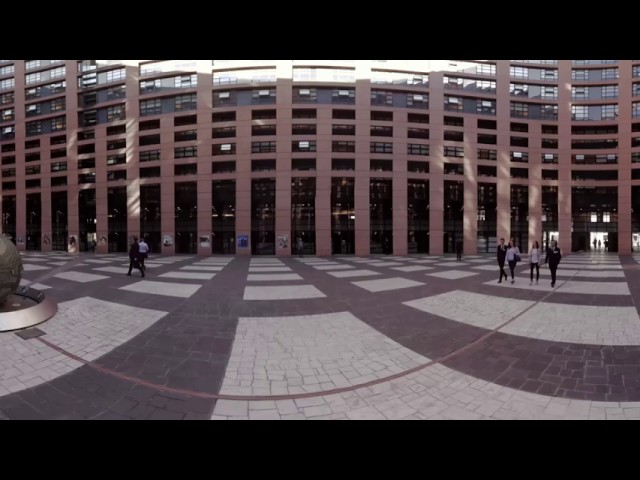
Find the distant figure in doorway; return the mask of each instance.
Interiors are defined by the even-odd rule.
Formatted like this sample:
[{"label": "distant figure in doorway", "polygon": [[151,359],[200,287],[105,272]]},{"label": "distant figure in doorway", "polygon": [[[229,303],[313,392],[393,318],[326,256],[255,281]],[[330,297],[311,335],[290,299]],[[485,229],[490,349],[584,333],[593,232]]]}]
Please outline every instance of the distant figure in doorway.
[{"label": "distant figure in doorway", "polygon": [[145,259],[148,258],[149,247],[144,238],[141,238],[139,242],[139,257],[138,257],[141,269],[146,272]]},{"label": "distant figure in doorway", "polygon": [[561,252],[558,246],[556,241],[552,241],[551,246],[546,253],[545,264],[548,263],[551,274],[551,286],[554,287],[556,282],[556,275],[557,269],[561,259]]},{"label": "distant figure in doorway", "polygon": [[541,254],[539,245],[538,241],[534,241],[531,249],[529,253],[530,273],[530,285],[534,284],[533,283],[533,279],[534,267],[536,271],[536,285],[538,285],[539,277],[540,260]]},{"label": "distant figure in doorway", "polygon": [[506,280],[508,279],[508,275],[504,270],[505,259],[508,248],[506,244],[504,238],[500,238],[500,242],[497,248],[497,259],[499,267],[499,279],[498,283],[502,283],[502,276]]},{"label": "distant figure in doorway", "polygon": [[604,242],[605,252],[608,252],[608,247],[609,243],[608,240],[605,240]]},{"label": "distant figure in doorway", "polygon": [[506,258],[510,269],[511,275],[511,284],[513,284],[515,279],[515,267],[517,263],[520,259],[520,252],[518,248],[515,243],[515,240],[509,241],[509,247],[507,251]]},{"label": "distant figure in doorway", "polygon": [[600,250],[601,246],[601,240],[598,240],[597,246],[598,244],[598,250]]},{"label": "distant figure in doorway", "polygon": [[456,248],[457,260],[459,261],[463,260],[462,259],[463,242],[460,240],[459,240],[456,243]]},{"label": "distant figure in doorway", "polygon": [[131,276],[132,269],[135,268],[139,269],[143,278],[145,277],[145,273],[140,264],[139,259],[140,255],[138,239],[135,235],[133,241],[130,248],[129,253],[130,262],[129,269],[127,276]]},{"label": "distant figure in doorway", "polygon": [[593,241],[593,247],[595,251],[597,247],[597,240],[595,237]]},{"label": "distant figure in doorway", "polygon": [[389,255],[391,254],[390,242],[388,236],[385,235],[383,239],[383,253]]},{"label": "distant figure in doorway", "polygon": [[300,257],[303,257],[304,245],[304,243],[301,237],[297,237],[296,244],[296,248],[298,253]]}]

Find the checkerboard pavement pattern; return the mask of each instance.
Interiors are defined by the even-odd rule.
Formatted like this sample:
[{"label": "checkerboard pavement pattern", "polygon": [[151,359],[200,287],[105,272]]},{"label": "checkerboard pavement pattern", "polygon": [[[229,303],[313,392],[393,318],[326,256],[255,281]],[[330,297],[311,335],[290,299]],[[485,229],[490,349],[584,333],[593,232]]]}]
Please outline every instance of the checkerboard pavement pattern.
[{"label": "checkerboard pavement pattern", "polygon": [[530,285],[526,257],[516,270],[516,281],[498,283],[494,255],[465,256],[460,263],[451,256],[293,257],[151,256],[144,280],[136,272],[129,278],[127,254],[76,254],[27,252],[22,256],[25,269],[21,284],[40,289],[59,303],[59,314],[39,326],[41,335],[18,337],[15,332],[0,333],[0,418],[21,419],[382,419],[640,419],[640,319],[636,305],[640,305],[640,255],[621,257],[608,253],[565,255],[552,289],[548,269],[542,268],[539,283]]}]

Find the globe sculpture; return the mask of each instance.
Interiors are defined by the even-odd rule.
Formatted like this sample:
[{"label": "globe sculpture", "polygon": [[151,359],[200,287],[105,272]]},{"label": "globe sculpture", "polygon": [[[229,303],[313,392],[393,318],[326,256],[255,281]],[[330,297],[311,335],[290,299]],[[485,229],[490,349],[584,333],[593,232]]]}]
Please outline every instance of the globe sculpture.
[{"label": "globe sculpture", "polygon": [[7,298],[14,293],[15,293],[20,283],[21,277],[23,270],[22,260],[19,252],[16,247],[10,239],[4,235],[0,235],[0,305],[3,305]]}]

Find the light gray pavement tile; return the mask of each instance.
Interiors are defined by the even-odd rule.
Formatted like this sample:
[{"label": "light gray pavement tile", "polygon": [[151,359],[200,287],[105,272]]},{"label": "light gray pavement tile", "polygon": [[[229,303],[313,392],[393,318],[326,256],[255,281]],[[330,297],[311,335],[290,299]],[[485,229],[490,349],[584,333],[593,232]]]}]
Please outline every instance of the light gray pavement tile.
[{"label": "light gray pavement tile", "polygon": [[404,263],[392,262],[370,262],[366,265],[376,267],[393,267],[402,266],[403,264]]},{"label": "light gray pavement tile", "polygon": [[635,307],[594,306],[584,305],[571,305],[541,302],[500,330],[503,332],[515,335],[558,342],[605,345],[640,345],[640,318]]},{"label": "light gray pavement tile", "polygon": [[520,313],[534,304],[532,301],[512,299],[507,297],[495,296],[456,290],[450,292],[405,302],[403,304],[422,311],[462,323],[488,329],[494,329]]},{"label": "light gray pavement tile", "polygon": [[51,269],[51,267],[42,265],[35,264],[23,263],[23,267],[24,271],[28,272],[31,271],[35,271],[46,270]]},{"label": "light gray pavement tile", "polygon": [[261,267],[257,266],[250,266],[248,271],[251,273],[259,273],[282,272],[292,272],[291,268],[284,266]]},{"label": "light gray pavement tile", "polygon": [[401,289],[425,285],[424,283],[399,277],[394,277],[390,278],[373,280],[350,282],[353,284],[370,292],[376,292]]},{"label": "light gray pavement tile", "polygon": [[111,278],[103,275],[97,275],[88,273],[73,271],[68,271],[66,272],[62,272],[54,275],[54,277],[72,281],[76,282],[83,283],[91,282]]},{"label": "light gray pavement tile", "polygon": [[435,266],[452,268],[452,269],[464,266],[468,266],[469,264],[465,262],[461,261],[446,261],[444,262],[436,263]]},{"label": "light gray pavement tile", "polygon": [[381,413],[373,406],[366,406],[345,412],[347,417],[352,420],[384,420],[386,417]]},{"label": "light gray pavement tile", "polygon": [[87,361],[92,361],[134,337],[165,316],[167,312],[136,307],[100,300],[89,297],[82,297],[77,299],[61,303],[57,314],[49,321],[37,327],[47,333],[47,340],[59,346],[64,345],[66,350],[79,356]]},{"label": "light gray pavement tile", "polygon": [[92,268],[93,271],[97,271],[109,273],[113,273],[123,275],[127,273],[128,271],[128,267],[106,266],[108,267],[100,267]]},{"label": "light gray pavement tile", "polygon": [[229,400],[221,399],[216,401],[216,404],[212,415],[225,416],[248,416],[249,411],[248,406],[249,402],[244,400]]},{"label": "light gray pavement tile", "polygon": [[201,280],[210,280],[217,274],[213,273],[198,272],[178,271],[171,271],[160,274],[156,278],[174,278],[178,279]]},{"label": "light gray pavement tile", "polygon": [[380,275],[380,273],[375,271],[364,269],[356,269],[358,270],[335,271],[331,271],[327,272],[328,274],[338,278],[360,277],[367,276],[371,276]]},{"label": "light gray pavement tile", "polygon": [[433,267],[417,265],[411,265],[409,266],[397,267],[393,267],[390,269],[405,272],[413,272],[418,271],[431,270],[435,268]]},{"label": "light gray pavement tile", "polygon": [[318,298],[323,298],[327,296],[312,285],[291,285],[287,286],[245,286],[243,300],[278,300],[295,299]]},{"label": "light gray pavement tile", "polygon": [[247,277],[247,281],[283,281],[300,280],[304,280],[300,275],[293,273],[282,273],[260,274],[253,274],[249,273]]},{"label": "light gray pavement tile", "polygon": [[[285,388],[301,387],[303,392],[316,392],[353,385],[385,377],[428,362],[426,358],[398,344],[347,312],[285,317],[240,317],[229,363],[221,391],[225,393],[234,388],[236,365],[240,365],[240,371],[252,384],[252,392],[256,387]],[[254,377],[264,369],[267,378],[259,381]],[[328,365],[327,369],[336,373],[328,374],[323,367],[323,361]],[[263,358],[269,359],[266,364],[257,364]]]},{"label": "light gray pavement tile", "polygon": [[188,298],[201,288],[201,284],[170,283],[172,282],[159,282],[146,280],[142,280],[126,286],[120,287],[120,289],[125,290],[132,291],[140,293],[169,296],[184,298]]},{"label": "light gray pavement tile", "polygon": [[249,420],[280,420],[281,418],[277,410],[249,410]]},{"label": "light gray pavement tile", "polygon": [[352,265],[340,264],[332,264],[330,265],[316,265],[312,267],[316,269],[322,271],[337,270],[341,270],[352,269],[356,268]]},{"label": "light gray pavement tile", "polygon": [[205,271],[210,272],[217,272],[221,271],[224,267],[223,266],[205,265],[187,265],[189,266],[184,266],[179,268],[179,270]]},{"label": "light gray pavement tile", "polygon": [[479,273],[471,271],[451,270],[445,271],[432,273],[428,273],[425,275],[452,280],[459,280],[457,279],[473,276]]}]

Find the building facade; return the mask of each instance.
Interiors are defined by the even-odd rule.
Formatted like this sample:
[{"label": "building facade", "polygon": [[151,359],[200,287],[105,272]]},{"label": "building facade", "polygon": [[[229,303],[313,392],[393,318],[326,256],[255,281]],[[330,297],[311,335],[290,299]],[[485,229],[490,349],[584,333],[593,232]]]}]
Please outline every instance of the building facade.
[{"label": "building facade", "polygon": [[640,249],[640,60],[246,61],[0,60],[0,133],[2,233],[11,237],[20,250],[126,252],[131,236],[145,236],[153,252],[254,255],[291,255],[301,242],[305,253],[316,255],[390,253],[397,254],[453,252],[459,240],[466,254],[494,251],[498,237],[515,238],[525,252],[532,241],[558,240],[563,251],[606,249],[626,254]]}]

